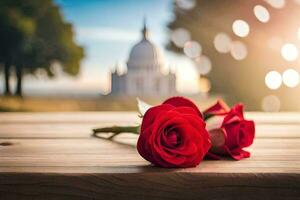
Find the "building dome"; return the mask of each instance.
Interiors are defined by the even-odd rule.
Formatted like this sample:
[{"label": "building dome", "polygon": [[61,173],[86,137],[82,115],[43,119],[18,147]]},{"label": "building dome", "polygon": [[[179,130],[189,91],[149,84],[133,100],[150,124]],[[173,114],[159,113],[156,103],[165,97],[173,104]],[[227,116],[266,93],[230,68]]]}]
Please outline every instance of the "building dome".
[{"label": "building dome", "polygon": [[132,47],[127,64],[129,69],[131,68],[144,67],[156,65],[162,65],[164,60],[161,52],[159,48],[151,42],[148,39],[147,32],[147,28],[145,24],[144,23],[143,31],[142,29],[143,36],[142,40]]},{"label": "building dome", "polygon": [[163,56],[159,48],[150,41],[148,40],[147,33],[147,28],[144,22],[144,26],[142,30],[142,38],[137,44],[133,46],[130,52],[129,57],[127,64],[127,72],[121,75],[114,71],[111,75],[111,93],[114,95],[122,95],[134,97],[139,96],[149,97],[153,98],[162,97],[173,96],[178,93],[176,93],[176,77],[174,73],[164,74],[160,71],[164,66],[164,62]]}]

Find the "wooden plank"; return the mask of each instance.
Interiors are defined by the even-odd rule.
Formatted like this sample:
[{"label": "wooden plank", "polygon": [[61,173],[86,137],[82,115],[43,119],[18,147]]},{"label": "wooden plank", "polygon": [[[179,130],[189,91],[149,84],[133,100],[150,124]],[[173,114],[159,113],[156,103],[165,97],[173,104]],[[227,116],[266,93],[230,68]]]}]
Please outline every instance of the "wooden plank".
[{"label": "wooden plank", "polygon": [[[53,123],[35,123],[37,124],[16,123],[0,124],[0,138],[89,138],[92,133],[92,129],[98,127],[102,127],[116,125],[135,125],[138,123],[132,122],[131,123],[125,122],[102,122],[94,123],[96,122],[86,123],[65,123],[59,123],[54,125]],[[300,138],[300,124],[256,124],[256,138]]]},{"label": "wooden plank", "polygon": [[[113,154],[116,153],[121,153],[125,150],[124,154],[132,152],[135,153],[135,147],[137,136],[132,135],[127,135],[123,136],[117,136],[114,141],[111,141],[93,138],[89,139],[61,139],[57,140],[51,139],[33,139],[35,140],[27,139],[0,139],[0,144],[7,143],[12,144],[7,146],[0,146],[0,156],[16,155],[20,155],[49,154],[55,154],[59,153],[64,154],[68,154],[72,153],[77,154],[97,154],[109,151]],[[251,147],[253,151],[266,152],[271,151],[269,152],[274,153],[274,151],[278,151],[282,156],[285,152],[289,153],[295,150],[296,152],[300,151],[299,147],[300,145],[300,139],[278,139],[256,139]]]},{"label": "wooden plank", "polygon": [[[75,155],[73,154],[59,155],[49,154],[47,155],[21,156],[10,157],[2,156],[0,166],[3,167],[33,167],[31,172],[36,172],[33,170],[37,167],[90,167],[134,167],[141,168],[150,164],[135,154],[125,154],[117,157],[112,155],[97,154],[79,154]],[[213,161],[204,161],[196,168],[198,172],[213,173],[226,172],[231,174],[245,172],[245,168],[251,168],[253,173],[260,173],[262,168],[266,173],[270,169],[276,168],[278,172],[271,171],[274,173],[279,173],[288,172],[291,170],[300,174],[299,169],[300,161],[295,159],[299,154],[294,153],[293,156],[289,156],[287,162],[284,159],[280,160],[278,156],[274,161],[267,158],[273,155],[267,154],[264,156],[253,154],[253,159],[247,159],[237,162],[231,160]],[[113,173],[113,169],[112,171],[109,173]],[[105,153],[109,154],[109,152]]]},{"label": "wooden plank", "polygon": [[[44,174],[53,173],[63,174],[62,175],[75,173],[80,174],[98,174],[96,175],[105,174],[117,174],[122,173],[126,174],[137,173],[149,173],[153,172],[158,173],[163,173],[167,172],[172,173],[172,172],[181,173],[200,173],[204,174],[213,172],[208,172],[211,167],[211,162],[217,163],[214,166],[223,162],[223,161],[203,161],[200,166],[195,168],[183,169],[165,169],[156,167],[149,165],[140,164],[132,166],[133,165],[125,166],[127,165],[115,166],[67,166],[69,167],[61,166],[36,166],[38,167],[30,166],[0,166],[0,178],[1,174],[10,173],[16,173],[20,174],[25,173],[46,173]],[[268,166],[270,167],[238,167],[235,174],[246,175],[249,173],[257,174],[257,176],[265,174],[299,174],[299,169],[292,166],[285,169],[274,167]],[[220,167],[215,169],[216,173],[221,173],[231,174],[233,165],[226,168],[222,168],[222,173]],[[230,162],[235,162],[233,161],[227,161]],[[259,173],[257,172],[259,169]]]},{"label": "wooden plank", "polygon": [[1,199],[165,199],[169,200],[180,199],[254,199],[299,199],[300,179],[298,174],[262,174],[260,177],[255,174],[249,173],[241,175],[237,174],[210,173],[166,172],[162,173],[152,172],[151,173],[109,174],[57,174],[33,173],[20,174],[12,173],[0,174],[0,189]]},{"label": "wooden plank", "polygon": [[137,122],[140,120],[137,112],[39,112],[33,113],[31,112],[27,113],[25,112],[21,113],[15,112],[13,113],[0,113],[0,122],[5,124],[10,123],[56,123],[54,124],[67,122],[70,123],[91,123],[91,122],[95,123],[99,123],[99,122],[103,123],[108,122],[108,123],[115,122],[126,122],[130,123]]},{"label": "wooden plank", "polygon": [[[112,112],[106,111],[108,112],[33,112],[24,112],[20,113],[16,112],[12,113],[0,113],[0,123],[40,123],[45,122],[50,123],[73,122],[86,123],[95,122],[93,123],[102,122],[139,122],[138,113],[136,112]],[[244,117],[251,119],[255,119],[257,124],[300,124],[300,113],[288,112],[271,113],[253,112],[246,112]]]},{"label": "wooden plank", "polygon": [[250,119],[254,119],[257,124],[298,124],[299,126],[300,122],[300,113],[298,112],[246,112],[245,114],[245,118]]},{"label": "wooden plank", "polygon": [[[91,128],[115,125],[134,125],[139,124],[141,120],[137,117],[137,113],[133,112],[88,112],[80,113],[76,112],[74,113],[10,113],[0,114],[0,138],[89,138],[91,133]],[[271,137],[280,138],[300,138],[300,114],[296,113],[284,113],[280,115],[277,113],[273,114],[247,113],[249,118],[253,118],[256,122],[256,138],[267,138]],[[283,121],[280,122],[281,118]]]},{"label": "wooden plank", "polygon": [[[116,123],[105,123],[100,123],[61,123],[57,124],[49,123],[27,124],[17,124],[13,123],[7,124],[0,124],[0,138],[54,138],[52,139],[59,138],[88,138],[91,136],[93,128],[111,126],[118,124]],[[136,123],[124,123],[120,122],[119,125],[136,125]]]},{"label": "wooden plank", "polygon": [[252,154],[251,158],[239,161],[225,160],[216,161],[204,160],[198,167],[185,169],[164,169],[152,166],[138,155],[135,146],[138,135],[124,134],[116,137],[114,141],[91,137],[91,128],[116,124],[135,124],[140,120],[135,113],[121,113],[109,112],[93,113],[24,113],[0,114],[0,199],[125,199],[151,199],[155,198],[172,199],[241,199],[300,199],[300,127],[299,118],[300,114],[294,113],[275,114],[247,113],[248,117],[252,117],[257,121],[257,136],[250,150]]},{"label": "wooden plank", "polygon": [[[74,166],[78,167],[109,166],[113,167],[118,166],[122,166],[126,167],[131,166],[144,166],[149,164],[141,158],[136,151],[135,145],[136,141],[136,137],[128,135],[124,137],[117,138],[116,142],[94,138],[92,139],[62,139],[58,140],[50,139],[45,139],[25,140],[19,139],[0,140],[0,143],[10,143],[13,145],[0,147],[0,157],[1,161],[0,166],[20,167],[22,166],[31,167],[57,167],[61,166],[69,167]],[[252,157],[239,162],[230,161],[221,161],[222,164],[217,161],[206,161],[201,164],[199,168],[200,170],[207,165],[209,166],[205,172],[217,172],[230,169],[230,173],[239,173],[238,168],[244,169],[246,166],[255,169],[259,172],[261,168],[272,169],[277,168],[281,172],[292,170],[300,172],[300,148],[300,139],[256,139],[253,145],[250,149],[252,153]]]}]

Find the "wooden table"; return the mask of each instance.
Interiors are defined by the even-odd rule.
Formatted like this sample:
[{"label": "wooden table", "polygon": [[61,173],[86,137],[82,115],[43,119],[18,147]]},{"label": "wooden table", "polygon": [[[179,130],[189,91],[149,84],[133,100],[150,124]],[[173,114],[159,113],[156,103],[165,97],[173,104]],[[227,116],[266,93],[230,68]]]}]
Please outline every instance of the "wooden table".
[{"label": "wooden table", "polygon": [[197,168],[181,169],[165,169],[154,167],[140,157],[135,149],[136,136],[129,134],[120,135],[113,141],[91,137],[91,129],[97,127],[116,124],[137,124],[139,120],[136,113],[130,112],[82,112],[78,113],[0,113],[0,199],[111,199],[252,199],[300,199],[300,114],[294,113],[271,114],[255,113],[247,113],[247,117],[255,119],[257,132],[255,142],[250,149],[253,157],[240,161],[225,160],[219,161],[203,161]]}]

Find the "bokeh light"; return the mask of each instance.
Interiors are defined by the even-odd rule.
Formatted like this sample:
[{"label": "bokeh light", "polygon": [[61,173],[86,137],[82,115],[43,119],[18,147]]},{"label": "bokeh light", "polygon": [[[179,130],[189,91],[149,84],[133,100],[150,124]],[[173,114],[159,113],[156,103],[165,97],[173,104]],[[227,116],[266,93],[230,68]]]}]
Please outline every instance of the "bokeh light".
[{"label": "bokeh light", "polygon": [[284,84],[288,87],[292,88],[296,87],[299,83],[299,74],[296,70],[292,69],[287,69],[287,71],[286,69],[282,75],[282,79]]},{"label": "bokeh light", "polygon": [[243,20],[237,19],[239,20],[235,20],[232,25],[232,29],[235,34],[240,37],[245,37],[249,34],[250,28],[247,22]]},{"label": "bokeh light", "polygon": [[195,60],[198,72],[202,75],[206,75],[207,74],[211,71],[212,65],[210,60],[207,56],[203,55],[200,56],[195,59]]},{"label": "bokeh light", "polygon": [[262,101],[262,107],[263,111],[270,112],[278,112],[280,109],[281,104],[280,100],[277,96],[273,95],[267,95],[269,96],[265,96]]},{"label": "bokeh light", "polygon": [[175,1],[178,7],[184,10],[189,10],[195,7],[196,3],[196,1],[194,0],[177,0]]},{"label": "bokeh light", "polygon": [[239,41],[233,41],[231,45],[230,52],[233,58],[237,60],[241,60],[245,59],[248,53],[247,48],[245,44]]},{"label": "bokeh light", "polygon": [[214,39],[214,46],[218,52],[223,53],[228,53],[230,51],[231,43],[231,38],[225,33],[221,32],[217,34]]},{"label": "bokeh light", "polygon": [[297,48],[294,44],[290,43],[287,43],[283,45],[281,49],[281,54],[284,59],[288,61],[293,61],[297,59],[299,52],[298,54],[298,50]]},{"label": "bokeh light", "polygon": [[186,55],[191,58],[195,58],[201,55],[202,48],[200,44],[198,42],[194,41],[189,41],[184,44],[184,50],[183,48],[185,55]]},{"label": "bokeh light", "polygon": [[280,73],[276,71],[271,71],[267,73],[265,77],[265,83],[268,88],[272,90],[276,90],[277,89],[281,86],[282,82],[282,78]]},{"label": "bokeh light", "polygon": [[267,9],[264,7],[260,5],[256,5],[253,10],[254,12],[254,14],[259,21],[265,23],[269,21],[270,19],[270,15]]},{"label": "bokeh light", "polygon": [[178,28],[174,30],[171,35],[171,39],[176,46],[182,48],[183,48],[185,43],[191,39],[190,33],[185,29],[183,28]]},{"label": "bokeh light", "polygon": [[279,9],[284,7],[285,5],[285,0],[265,0],[266,2],[270,4],[273,8],[275,8]]},{"label": "bokeh light", "polygon": [[208,79],[204,77],[200,77],[199,85],[199,89],[202,93],[206,93],[210,91],[211,87],[211,83],[210,83],[209,79]]}]

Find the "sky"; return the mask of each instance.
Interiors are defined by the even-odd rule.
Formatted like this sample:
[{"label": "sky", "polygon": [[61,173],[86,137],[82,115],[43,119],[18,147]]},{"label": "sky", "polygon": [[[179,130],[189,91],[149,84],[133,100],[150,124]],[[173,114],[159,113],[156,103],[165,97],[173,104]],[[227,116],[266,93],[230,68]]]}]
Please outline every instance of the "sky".
[{"label": "sky", "polygon": [[118,64],[121,69],[125,68],[131,47],[140,40],[143,18],[146,17],[151,41],[161,48],[164,54],[167,66],[171,66],[172,69],[176,69],[177,79],[177,88],[179,92],[188,93],[193,93],[198,91],[198,87],[197,76],[193,64],[187,57],[172,53],[165,49],[165,45],[168,40],[168,33],[167,24],[173,19],[172,8],[172,0],[54,0],[60,7],[65,20],[72,23],[74,28],[76,42],[85,48],[85,57],[82,61],[79,75],[76,77],[72,77],[65,75],[61,75],[53,79],[38,78],[31,76],[25,77],[24,88],[24,93],[51,94],[96,94],[107,94],[110,90],[110,71]]}]

